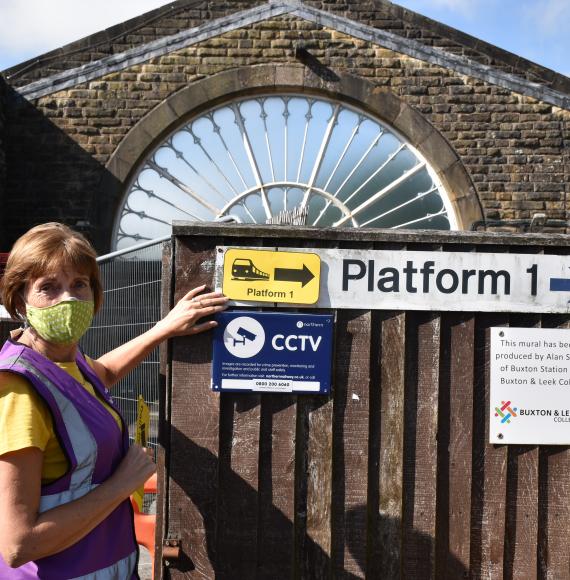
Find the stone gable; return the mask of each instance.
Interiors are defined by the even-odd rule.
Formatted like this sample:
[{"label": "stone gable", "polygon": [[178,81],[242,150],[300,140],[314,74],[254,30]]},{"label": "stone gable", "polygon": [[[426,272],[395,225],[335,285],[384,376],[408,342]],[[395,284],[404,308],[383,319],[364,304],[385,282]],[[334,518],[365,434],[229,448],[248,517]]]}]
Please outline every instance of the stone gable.
[{"label": "stone gable", "polygon": [[[10,215],[22,216],[11,224],[15,233],[29,225],[25,207],[31,200],[40,219],[88,220],[95,228],[102,227],[86,217],[104,193],[99,190],[100,174],[119,144],[136,123],[171,95],[194,82],[227,70],[264,64],[286,65],[294,61],[295,44],[302,40],[322,70],[345,72],[366,79],[380,90],[392,92],[424,116],[448,141],[457,153],[469,174],[489,220],[530,219],[535,212],[546,212],[551,219],[567,220],[568,156],[560,153],[567,150],[567,114],[553,106],[473,78],[467,77],[297,18],[284,16],[246,27],[66,90],[38,99],[34,107],[16,108],[11,115],[9,137],[15,151],[21,152],[10,173],[8,186],[11,191],[20,190],[21,196],[11,196],[7,205]],[[68,165],[69,149],[76,150],[73,168]],[[38,126],[52,124],[46,136]],[[23,155],[31,147],[39,148],[34,155]]]},{"label": "stone gable", "polygon": [[[107,168],[126,137],[137,127],[148,151],[160,135],[165,135],[198,110],[185,110],[179,119],[153,117],[152,136],[145,135],[144,123],[168,99],[199,82],[232,70],[251,71],[252,83],[246,90],[270,92],[276,88],[255,75],[256,67],[271,65],[287,77],[287,91],[318,92],[322,88],[358,104],[358,96],[344,95],[334,77],[346,75],[365,80],[376,92],[394,95],[424,119],[447,141],[459,159],[488,222],[501,221],[500,228],[519,229],[518,220],[530,220],[535,213],[545,213],[550,221],[549,231],[567,232],[569,155],[568,110],[468,74],[462,74],[296,16],[283,15],[244,26],[103,76],[32,100],[23,99],[14,87],[8,87],[6,137],[9,143],[6,212],[10,218],[5,230],[9,241],[37,222],[56,219],[84,228],[102,251],[108,249],[113,221],[130,176],[142,159],[130,159],[132,164],[120,179]],[[499,51],[502,62],[458,42],[465,36],[457,33],[453,39],[434,33],[435,24],[385,2],[371,3],[306,3],[354,19],[487,64],[492,63],[510,73],[519,71],[506,52]],[[142,42],[194,25],[213,13],[206,3],[180,3],[169,17],[159,15],[154,21],[155,29],[137,39]],[[411,118],[404,126],[404,136],[414,145],[424,138]],[[254,3],[216,4],[216,16],[251,7]],[[50,71],[39,66],[29,68],[16,82],[21,85]],[[102,56],[99,44],[95,53],[76,46],[74,54],[90,59]],[[217,92],[218,103],[243,88],[231,86]],[[565,84],[562,76],[543,78],[544,85]],[[432,163],[441,152],[427,149],[425,156]],[[134,35],[128,43],[112,45],[120,51],[136,42]],[[303,61],[294,50],[301,45],[307,50]],[[410,21],[427,23],[425,29],[413,28]],[[542,72],[528,66],[529,79]],[[390,113],[376,112],[380,118],[390,122]],[[69,66],[76,62],[65,57],[59,64]],[[448,30],[437,24],[438,31]],[[199,107],[216,105],[207,102]]]},{"label": "stone gable", "polygon": [[[267,3],[259,0],[228,2],[219,1],[213,2],[179,0],[170,4],[25,62],[4,72],[12,86],[19,87],[61,71],[80,66],[106,56],[119,54],[134,47],[198,26],[212,20],[237,13]],[[305,5],[414,40],[446,52],[464,57],[474,61],[562,91],[570,92],[570,79],[513,54],[385,0],[342,0],[322,1],[306,0]]]}]

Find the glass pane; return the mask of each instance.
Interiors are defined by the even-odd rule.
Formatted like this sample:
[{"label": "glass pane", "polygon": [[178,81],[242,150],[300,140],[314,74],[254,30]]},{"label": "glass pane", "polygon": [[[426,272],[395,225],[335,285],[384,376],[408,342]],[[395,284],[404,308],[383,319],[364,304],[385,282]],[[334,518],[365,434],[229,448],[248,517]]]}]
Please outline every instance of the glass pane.
[{"label": "glass pane", "polygon": [[289,95],[264,95],[237,100],[209,110],[179,128],[156,146],[133,180],[122,207],[116,229],[115,247],[122,247],[168,233],[171,220],[207,221],[229,216],[240,222],[264,223],[278,215],[307,207],[307,223],[324,227],[349,226],[450,229],[450,204],[442,185],[433,181],[427,163],[395,133],[382,123],[354,107],[322,98]]}]

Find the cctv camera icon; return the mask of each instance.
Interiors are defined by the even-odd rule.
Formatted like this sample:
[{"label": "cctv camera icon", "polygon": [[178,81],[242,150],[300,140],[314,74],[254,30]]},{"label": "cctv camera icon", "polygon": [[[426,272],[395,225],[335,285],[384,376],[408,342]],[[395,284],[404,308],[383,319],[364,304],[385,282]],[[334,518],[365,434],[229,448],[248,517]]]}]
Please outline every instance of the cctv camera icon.
[{"label": "cctv camera icon", "polygon": [[253,357],[261,351],[265,343],[265,332],[263,326],[255,318],[248,316],[239,316],[229,321],[223,333],[223,340],[225,347],[230,354],[236,357],[244,359]]},{"label": "cctv camera icon", "polygon": [[255,340],[257,335],[253,333],[242,327],[237,330],[236,334],[240,336],[241,340],[234,337],[233,342],[234,348],[237,344],[241,344],[245,345],[247,340],[251,341]]}]

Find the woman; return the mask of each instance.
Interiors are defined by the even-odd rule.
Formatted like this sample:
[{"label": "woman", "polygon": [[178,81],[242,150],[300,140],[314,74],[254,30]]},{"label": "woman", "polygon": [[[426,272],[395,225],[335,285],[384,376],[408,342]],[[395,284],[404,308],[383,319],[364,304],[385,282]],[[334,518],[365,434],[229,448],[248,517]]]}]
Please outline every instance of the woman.
[{"label": "woman", "polygon": [[143,449],[135,445],[128,447],[127,429],[107,390],[136,366],[163,340],[176,336],[203,332],[215,326],[215,322],[196,323],[200,318],[224,310],[227,298],[218,293],[202,294],[204,286],[193,289],[151,330],[96,360],[84,357],[76,345],[102,303],[102,290],[94,250],[83,236],[61,224],[52,223],[34,227],[16,242],[10,255],[2,283],[3,304],[10,314],[25,321],[25,328],[13,334],[0,353],[0,578],[37,578],[59,580],[70,578],[124,579],[137,578],[138,549],[134,538],[132,509],[128,498],[156,469]]}]

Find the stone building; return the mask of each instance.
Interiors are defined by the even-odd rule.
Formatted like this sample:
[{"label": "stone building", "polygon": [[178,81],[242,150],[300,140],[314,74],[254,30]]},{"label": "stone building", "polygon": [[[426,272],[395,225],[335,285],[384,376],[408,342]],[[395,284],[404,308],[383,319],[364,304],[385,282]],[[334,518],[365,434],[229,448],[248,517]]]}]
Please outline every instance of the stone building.
[{"label": "stone building", "polygon": [[58,219],[86,232],[101,252],[166,233],[171,219],[270,221],[282,213],[311,225],[364,227],[528,230],[534,217],[546,231],[568,233],[569,201],[570,79],[385,0],[268,0],[211,1],[180,0],[6,70],[0,104],[0,251],[7,251],[16,237],[36,223]]}]

